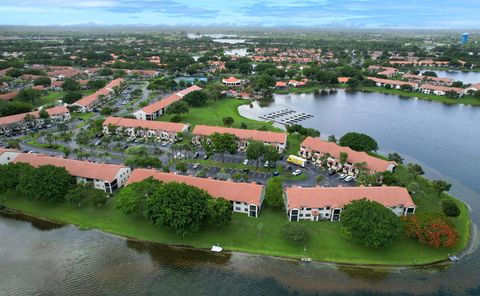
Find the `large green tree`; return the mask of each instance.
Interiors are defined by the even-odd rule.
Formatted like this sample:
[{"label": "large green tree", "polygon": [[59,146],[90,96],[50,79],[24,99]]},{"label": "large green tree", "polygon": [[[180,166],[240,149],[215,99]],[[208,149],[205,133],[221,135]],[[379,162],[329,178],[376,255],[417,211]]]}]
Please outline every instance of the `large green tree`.
[{"label": "large green tree", "polygon": [[232,217],[232,206],[229,201],[222,198],[210,198],[208,201],[207,214],[207,218],[209,223],[218,227],[222,227],[226,225],[231,221]]},{"label": "large green tree", "polygon": [[145,214],[148,220],[158,226],[170,228],[178,234],[185,235],[199,230],[207,215],[207,207],[209,198],[213,198],[208,193],[195,187],[181,183],[171,182],[163,185],[150,196],[147,199]]},{"label": "large green tree", "polygon": [[21,175],[18,188],[27,198],[35,200],[56,201],[64,200],[64,198],[68,191],[72,188],[75,181],[73,177],[62,167],[57,167],[50,165],[45,165],[31,170],[27,173]]},{"label": "large green tree", "polygon": [[205,91],[200,90],[195,91],[191,92],[183,97],[183,100],[186,102],[191,106],[195,107],[202,106],[206,104],[208,100],[208,96]]},{"label": "large green tree", "polygon": [[401,233],[402,228],[400,219],[389,209],[374,201],[370,201],[366,199],[353,201],[346,206],[342,212],[341,221],[344,232],[356,242],[371,248],[382,248],[391,244]]},{"label": "large green tree", "polygon": [[246,155],[248,159],[257,161],[256,162],[257,167],[260,159],[263,154],[265,148],[265,144],[259,141],[250,141],[248,144],[246,151]]},{"label": "large green tree", "polygon": [[268,180],[266,184],[265,195],[265,205],[271,207],[281,208],[284,206],[283,191],[283,186],[282,179],[279,177],[275,177],[268,179]]},{"label": "large green tree", "polygon": [[339,139],[339,145],[342,146],[349,147],[354,150],[358,151],[362,151],[369,152],[376,151],[379,149],[378,144],[374,139],[369,136],[365,134],[354,132],[347,133]]},{"label": "large green tree", "polygon": [[223,162],[224,158],[224,154],[226,153],[235,154],[238,148],[238,139],[235,135],[226,133],[222,134],[218,133],[215,133],[211,135],[210,134],[209,138],[212,148],[215,153],[219,153],[221,157]]},{"label": "large green tree", "polygon": [[116,198],[116,207],[126,214],[142,213],[142,215],[145,210],[146,200],[155,193],[154,192],[162,186],[161,182],[150,177],[140,182],[136,182],[129,185],[121,189]]}]

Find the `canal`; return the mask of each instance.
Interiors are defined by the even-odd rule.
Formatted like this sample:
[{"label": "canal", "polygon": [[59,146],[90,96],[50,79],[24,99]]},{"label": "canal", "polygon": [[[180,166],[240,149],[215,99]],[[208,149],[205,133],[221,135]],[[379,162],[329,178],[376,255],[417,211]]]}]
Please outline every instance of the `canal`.
[{"label": "canal", "polygon": [[[83,231],[71,226],[62,226],[13,215],[2,214],[0,218],[0,295],[242,295],[480,295],[480,254],[476,248],[458,263],[412,269],[400,268],[366,268],[317,263],[308,264],[280,259],[242,254],[224,254],[216,255],[205,252],[170,248],[158,245],[132,241],[91,230]],[[331,95],[277,95],[274,103],[265,108],[244,106],[240,109],[241,114],[253,118],[285,107],[312,114],[313,118],[300,123],[320,130],[323,138],[333,133],[338,137],[349,131],[365,132],[377,139],[383,152],[398,151],[408,160],[422,163],[430,177],[447,179],[454,184],[452,192],[467,202],[473,209],[473,219],[478,224],[480,207],[478,173],[475,169],[480,166],[480,108],[459,105],[449,106],[431,102],[380,94],[357,93],[353,94],[341,91]]]}]

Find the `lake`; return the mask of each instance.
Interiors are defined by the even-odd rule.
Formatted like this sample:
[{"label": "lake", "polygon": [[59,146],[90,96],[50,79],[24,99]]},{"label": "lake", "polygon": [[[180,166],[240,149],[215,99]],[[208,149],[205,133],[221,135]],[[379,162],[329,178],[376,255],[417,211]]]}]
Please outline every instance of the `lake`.
[{"label": "lake", "polygon": [[[446,71],[434,70],[438,77],[444,77],[453,79],[456,81],[461,81],[465,84],[471,84],[480,83],[480,72],[464,71]],[[430,71],[428,70],[424,70],[421,72],[426,71]]]},{"label": "lake", "polygon": [[0,294],[7,296],[30,295],[197,295],[320,295],[390,295],[398,293],[405,295],[423,295],[435,293],[439,295],[479,295],[480,289],[479,260],[466,260],[460,264],[413,269],[372,269],[316,263],[309,264],[266,257],[238,254],[213,254],[208,252],[169,248],[153,244],[131,241],[92,230],[82,231],[72,226],[61,227],[55,224],[0,214],[0,233],[4,239],[0,240]]},{"label": "lake", "polygon": [[[0,215],[0,295],[229,295],[440,295],[480,295],[480,253],[477,249],[457,263],[410,269],[405,268],[377,269],[317,263],[307,264],[275,258],[241,254],[212,254],[207,252],[170,248],[158,245],[131,241],[92,230],[82,231],[72,226],[65,227],[13,215]],[[427,170],[428,175],[435,178],[445,178],[453,183],[452,193],[464,200],[473,208],[473,221],[478,224],[480,220],[479,173],[475,170],[480,164],[480,108],[458,105],[453,106],[390,95],[361,93],[349,94],[342,90],[333,95],[275,95],[275,102],[262,109],[255,103],[251,109],[248,105],[240,107],[241,114],[253,118],[268,112],[289,108],[312,114],[314,118],[300,123],[321,130],[323,138],[333,133],[338,137],[349,131],[364,132],[374,137],[382,148],[382,152],[397,151],[408,160],[421,163]]]}]

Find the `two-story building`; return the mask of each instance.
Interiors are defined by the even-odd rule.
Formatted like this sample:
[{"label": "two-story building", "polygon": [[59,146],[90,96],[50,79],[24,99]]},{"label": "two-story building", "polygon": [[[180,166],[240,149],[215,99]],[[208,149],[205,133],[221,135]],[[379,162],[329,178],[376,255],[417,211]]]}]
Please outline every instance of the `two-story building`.
[{"label": "two-story building", "polygon": [[319,221],[323,220],[334,221],[340,221],[343,208],[353,201],[363,199],[377,202],[390,209],[398,216],[414,214],[416,207],[406,189],[402,187],[393,187],[381,186],[379,187],[311,187],[307,188],[297,187],[290,187],[285,190],[284,195],[285,208],[289,221],[298,221],[302,220],[313,221]]},{"label": "two-story building", "polygon": [[176,93],[161,99],[160,100],[145,107],[133,113],[136,118],[140,120],[154,120],[161,115],[165,114],[167,108],[172,104],[182,99],[186,95],[194,91],[197,91],[203,89],[195,85],[194,85]]},{"label": "two-story building", "polygon": [[239,183],[228,181],[222,181],[209,178],[200,178],[191,176],[177,175],[170,173],[164,173],[156,170],[142,169],[135,169],[129,179],[127,185],[144,180],[151,177],[162,182],[172,182],[183,183],[207,191],[213,198],[223,198],[231,202],[232,207],[232,211],[245,214],[251,217],[258,217],[263,203],[265,193],[265,189],[263,185],[252,183]]},{"label": "two-story building", "polygon": [[142,137],[155,138],[159,140],[174,142],[177,138],[177,134],[179,133],[188,131],[189,127],[187,124],[170,122],[150,121],[117,117],[107,117],[103,124],[103,131],[105,134],[109,134],[113,133],[126,135],[134,137]]},{"label": "two-story building", "polygon": [[194,136],[192,140],[193,143],[199,145],[204,140],[211,135],[215,133],[223,134],[225,133],[235,135],[239,140],[239,150],[245,150],[248,145],[249,141],[258,141],[262,142],[267,145],[271,145],[277,148],[279,152],[283,152],[286,148],[287,142],[287,134],[282,132],[276,132],[230,128],[215,126],[200,125],[196,125],[192,132]]},{"label": "two-story building", "polygon": [[[95,189],[103,190],[108,193],[111,193],[126,183],[131,173],[131,168],[122,165],[98,163],[54,157],[39,154],[14,152],[5,152],[0,157],[0,165],[4,162],[9,163],[26,163],[34,167],[49,165],[66,168],[65,169],[68,173],[76,178],[77,183],[84,182],[92,182]],[[5,157],[2,156],[6,153]]]},{"label": "two-story building", "polygon": [[[325,158],[328,167],[345,173],[350,175],[355,176],[359,173],[359,169],[356,164],[365,163],[367,172],[370,173],[383,172],[387,171],[394,172],[397,165],[394,161],[388,161],[371,156],[364,152],[359,152],[347,147],[340,146],[333,142],[324,141],[319,138],[307,137],[301,144],[300,150],[298,154],[302,157],[311,160],[314,164],[321,165]],[[340,158],[341,153],[346,153],[347,157],[346,162],[341,163]]]},{"label": "two-story building", "polygon": [[[34,127],[39,124],[43,124],[46,119],[40,117],[40,111],[29,112],[2,117],[0,117],[0,131],[4,132],[8,132],[14,130],[20,130]],[[45,109],[49,117],[48,118],[51,122],[58,123],[62,122],[66,120],[70,119],[70,113],[68,109],[64,106],[56,106],[56,107]]]},{"label": "two-story building", "polygon": [[86,96],[79,100],[73,103],[72,106],[78,106],[80,112],[88,112],[94,109],[98,105],[101,98],[109,99],[114,92],[115,88],[120,87],[124,80],[123,78],[118,78],[113,80],[104,87],[98,90],[94,93],[90,95]]}]

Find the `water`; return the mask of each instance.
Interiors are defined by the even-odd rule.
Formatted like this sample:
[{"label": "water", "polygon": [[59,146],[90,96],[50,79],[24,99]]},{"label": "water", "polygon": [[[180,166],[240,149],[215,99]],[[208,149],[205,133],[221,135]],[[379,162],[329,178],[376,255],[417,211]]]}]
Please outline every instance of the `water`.
[{"label": "water", "polygon": [[236,56],[243,57],[247,55],[248,54],[247,49],[248,48],[240,48],[236,49],[226,50],[224,52],[225,55]]},{"label": "water", "polygon": [[315,263],[309,264],[257,256],[237,254],[213,254],[205,252],[171,248],[128,240],[94,231],[81,231],[72,226],[60,227],[46,223],[30,223],[0,214],[0,232],[3,238],[0,242],[0,295],[201,295],[319,295],[372,295],[389,295],[400,292],[415,295],[440,293],[436,295],[462,295],[471,290],[471,295],[477,295],[480,276],[475,271],[480,267],[477,261],[466,261],[460,265],[420,269],[400,269],[394,270],[358,268]]},{"label": "water", "polygon": [[[461,81],[465,84],[471,84],[480,83],[480,72],[458,71],[439,71],[435,70],[434,72],[436,73],[438,77],[442,77],[451,78],[455,80],[456,81]],[[423,70],[426,71],[430,71],[428,70]]]},{"label": "water", "polygon": [[365,133],[376,139],[383,153],[395,151],[404,156],[408,160],[418,162],[429,167],[429,176],[435,178],[443,176],[456,180],[480,194],[479,173],[477,169],[480,165],[480,112],[480,108],[463,105],[447,105],[439,103],[378,93],[348,93],[344,90],[340,90],[336,93],[329,95],[302,94],[276,95],[274,102],[267,107],[261,108],[255,102],[253,109],[246,105],[239,108],[241,115],[256,119],[261,115],[282,109],[289,108],[314,115],[313,118],[300,122],[302,125],[320,130],[324,139],[333,133],[339,138],[348,131],[355,131]]},{"label": "water", "polygon": [[[244,254],[213,254],[205,252],[170,248],[157,245],[130,241],[96,231],[81,231],[71,225],[63,227],[37,221],[25,221],[25,217],[0,215],[0,295],[220,295],[396,295],[480,295],[480,254],[478,250],[464,257],[460,263],[413,269],[375,269],[316,263],[308,265],[299,262]],[[385,151],[395,150],[424,165],[431,175],[459,180],[451,190],[472,206],[474,222],[479,223],[479,186],[475,181],[479,175],[474,168],[479,166],[479,124],[480,109],[466,106],[448,106],[436,103],[378,94],[348,94],[340,91],[330,96],[298,95],[279,95],[271,106],[263,109],[255,105],[251,110],[248,105],[241,108],[241,113],[250,117],[287,107],[314,114],[314,118],[303,123],[323,131],[323,137],[333,133],[338,136],[352,130],[364,132],[376,138]]]}]

